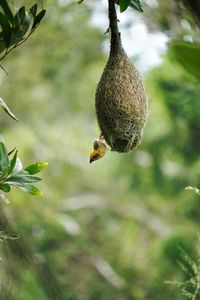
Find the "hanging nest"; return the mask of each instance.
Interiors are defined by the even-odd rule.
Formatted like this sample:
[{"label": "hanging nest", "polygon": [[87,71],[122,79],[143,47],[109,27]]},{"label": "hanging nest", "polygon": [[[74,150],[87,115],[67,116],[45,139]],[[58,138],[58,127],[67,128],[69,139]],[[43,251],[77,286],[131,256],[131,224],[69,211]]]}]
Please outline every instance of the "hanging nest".
[{"label": "hanging nest", "polygon": [[142,81],[138,72],[126,54],[122,46],[120,34],[118,30],[117,19],[114,0],[109,0],[109,13],[111,36],[111,45],[109,58],[97,87],[96,94],[96,112],[98,124],[102,135],[107,143],[113,151],[122,152],[128,152],[135,148],[141,141],[144,127],[147,117],[147,98]]}]

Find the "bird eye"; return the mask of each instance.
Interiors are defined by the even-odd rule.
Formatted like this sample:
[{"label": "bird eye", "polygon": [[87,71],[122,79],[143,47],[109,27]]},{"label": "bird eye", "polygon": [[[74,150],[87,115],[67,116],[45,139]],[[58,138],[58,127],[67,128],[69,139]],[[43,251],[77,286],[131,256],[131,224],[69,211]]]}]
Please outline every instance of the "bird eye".
[{"label": "bird eye", "polygon": [[99,146],[98,142],[99,141],[95,140],[93,146],[94,150],[97,150]]}]

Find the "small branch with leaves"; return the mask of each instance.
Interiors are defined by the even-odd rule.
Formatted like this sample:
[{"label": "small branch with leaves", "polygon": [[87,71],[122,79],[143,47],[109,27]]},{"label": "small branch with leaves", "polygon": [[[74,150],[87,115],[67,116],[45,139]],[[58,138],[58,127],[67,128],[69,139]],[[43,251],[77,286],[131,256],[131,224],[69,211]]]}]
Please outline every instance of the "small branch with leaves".
[{"label": "small branch with leaves", "polygon": [[[27,12],[24,5],[21,7],[14,13],[7,1],[0,1],[0,29],[1,27],[0,36],[0,62],[14,49],[26,41],[35,30],[40,23],[44,16],[46,11],[43,9],[38,12],[38,7],[35,3]],[[0,142],[0,192],[0,200],[1,200],[7,203],[9,202],[5,193],[10,192],[12,186],[13,186],[26,192],[37,196],[42,195],[42,192],[32,184],[41,180],[41,177],[34,176],[48,166],[48,163],[44,162],[37,162],[23,169],[22,164],[18,156],[18,151],[15,149],[8,153],[3,142]],[[5,102],[0,97],[0,106],[12,119],[17,120],[16,116],[11,111]]]},{"label": "small branch with leaves", "polygon": [[20,7],[14,14],[7,2],[8,1],[1,1],[0,5],[3,12],[0,11],[0,24],[1,28],[0,37],[0,61],[9,53],[15,48],[17,47],[27,40],[30,36],[35,30],[40,23],[44,16],[46,11],[42,9],[38,14],[38,8],[36,3],[26,12],[25,6]]},{"label": "small branch with leaves", "polygon": [[[115,0],[115,3],[120,6],[120,12],[124,12],[128,7],[130,7],[137,11],[141,13],[143,12],[143,9],[141,4],[139,0]],[[78,4],[80,4],[85,0],[78,0]]]},{"label": "small branch with leaves", "polygon": [[[23,191],[33,195],[38,196],[42,195],[42,192],[37,188],[32,184],[38,182],[42,179],[35,175],[44,169],[48,166],[48,162],[38,162],[31,165],[23,169],[22,164],[18,156],[18,151],[15,149],[8,153],[5,146],[1,141],[0,143],[0,190],[4,193],[0,193],[0,199],[8,203],[9,202],[5,194],[6,193],[10,192],[12,186],[13,186]],[[8,157],[12,155],[11,159]]]},{"label": "small branch with leaves", "polygon": [[[0,1],[0,30],[1,28],[0,35],[0,62],[12,51],[27,40],[30,36],[35,30],[40,23],[44,16],[46,11],[43,9],[38,12],[38,7],[35,3],[27,12],[24,5],[21,7],[14,13],[7,1],[3,0],[5,1]],[[4,101],[0,97],[0,105],[8,115],[12,117],[13,119],[18,120],[8,107]],[[7,73],[2,65],[0,65],[1,68]]]}]

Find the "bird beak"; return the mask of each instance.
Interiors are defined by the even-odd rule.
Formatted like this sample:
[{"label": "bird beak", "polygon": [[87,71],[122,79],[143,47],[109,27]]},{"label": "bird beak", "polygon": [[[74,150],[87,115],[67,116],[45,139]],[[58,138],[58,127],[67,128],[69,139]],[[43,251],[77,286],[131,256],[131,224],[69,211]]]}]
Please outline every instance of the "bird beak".
[{"label": "bird beak", "polygon": [[89,162],[91,163],[96,160],[95,157],[91,157],[93,158],[90,158]]},{"label": "bird beak", "polygon": [[93,150],[90,154],[90,158],[89,162],[91,163],[99,158],[99,154],[97,150]]}]

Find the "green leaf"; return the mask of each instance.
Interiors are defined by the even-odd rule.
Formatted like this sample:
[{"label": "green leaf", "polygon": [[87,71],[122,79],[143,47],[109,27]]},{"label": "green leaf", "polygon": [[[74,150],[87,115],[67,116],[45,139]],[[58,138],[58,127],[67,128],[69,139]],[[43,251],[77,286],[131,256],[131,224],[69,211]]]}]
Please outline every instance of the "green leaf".
[{"label": "green leaf", "polygon": [[0,105],[4,110],[7,114],[15,120],[17,121],[18,119],[16,117],[11,111],[4,101],[0,98]]},{"label": "green leaf", "polygon": [[[139,12],[143,12],[142,6],[139,0],[116,0],[116,2],[115,0],[116,4],[120,5],[120,12],[122,12],[126,10],[127,8],[129,6],[135,10]],[[127,4],[128,2],[128,5]]]},{"label": "green leaf", "polygon": [[139,0],[131,0],[129,6],[137,11],[142,13],[143,11],[142,6]]},{"label": "green leaf", "polygon": [[13,24],[14,20],[14,16],[7,2],[8,1],[2,0],[4,1],[0,1],[0,5],[2,8],[6,17],[11,24]]},{"label": "green leaf", "polygon": [[1,53],[6,49],[6,45],[3,39],[3,35],[1,31],[0,36],[0,53]]},{"label": "green leaf", "polygon": [[29,35],[32,29],[33,24],[34,20],[33,16],[28,14],[25,10],[25,8],[23,5],[18,11],[15,16],[15,20],[14,25],[12,29],[12,32],[11,45],[16,45],[24,39]]},{"label": "green leaf", "polygon": [[16,150],[13,157],[10,161],[9,169],[8,170],[8,175],[11,174],[15,167],[17,159],[17,150]]},{"label": "green leaf", "polygon": [[7,193],[9,192],[11,188],[9,184],[7,183],[3,183],[5,184],[0,185],[0,190],[1,190]]},{"label": "green leaf", "polygon": [[35,19],[37,11],[37,4],[35,4],[30,8],[30,12],[34,18]]},{"label": "green leaf", "polygon": [[14,18],[15,18],[14,26],[17,26],[15,27],[22,25],[24,21],[25,17],[25,12],[26,14],[25,8],[23,5],[17,12]]},{"label": "green leaf", "polygon": [[42,196],[43,194],[39,189],[32,185],[28,184],[29,185],[19,187],[20,189],[30,194],[37,196]]},{"label": "green leaf", "polygon": [[10,156],[16,149],[16,147],[13,148],[13,149],[8,152],[8,156]]},{"label": "green leaf", "polygon": [[172,55],[174,55],[176,59],[186,70],[192,74],[198,79],[200,80],[200,45],[196,43],[187,42],[181,41],[175,41],[177,42],[172,42],[169,46],[169,51],[170,49]]},{"label": "green leaf", "polygon": [[46,12],[46,10],[42,10],[35,18],[33,26],[34,28],[39,25],[39,24],[43,18]]},{"label": "green leaf", "polygon": [[18,184],[20,183],[13,185],[18,188],[27,193],[37,196],[41,196],[42,194],[42,193],[39,189],[34,186],[30,184]]},{"label": "green leaf", "polygon": [[23,184],[35,182],[41,181],[41,178],[40,178],[36,176],[30,175],[26,175],[29,173],[25,173],[21,172],[16,174],[15,174],[7,179],[5,182],[13,185]]},{"label": "green leaf", "polygon": [[11,39],[11,28],[9,23],[5,15],[1,12],[0,13],[0,25],[2,29],[3,38],[5,42],[7,48],[9,47]]},{"label": "green leaf", "polygon": [[119,0],[120,10],[121,13],[125,11],[128,7],[130,3],[130,0]]},{"label": "green leaf", "polygon": [[33,18],[32,14],[29,14],[27,12],[24,20],[24,25],[25,33],[23,38],[27,38],[31,33],[33,29],[34,20],[34,16]]},{"label": "green leaf", "polygon": [[38,162],[36,163],[35,163],[25,168],[24,170],[28,172],[28,173],[32,175],[37,173],[41,171],[47,167],[48,165],[48,163],[46,162]]},{"label": "green leaf", "polygon": [[7,151],[3,143],[1,141],[0,144],[0,166],[2,173],[2,177],[3,177],[7,174],[9,165],[9,160]]}]

